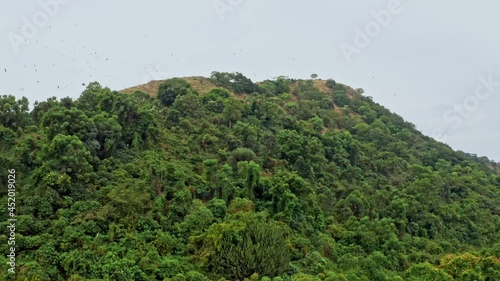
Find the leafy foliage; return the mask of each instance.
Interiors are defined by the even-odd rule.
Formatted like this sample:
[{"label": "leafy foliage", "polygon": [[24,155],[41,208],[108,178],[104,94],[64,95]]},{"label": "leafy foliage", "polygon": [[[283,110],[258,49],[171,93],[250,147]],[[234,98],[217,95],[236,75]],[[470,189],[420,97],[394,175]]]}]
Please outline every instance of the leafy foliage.
[{"label": "leafy foliage", "polygon": [[[7,256],[0,257],[0,280],[358,280],[499,280],[500,236],[500,164],[483,157],[455,151],[417,131],[414,126],[375,102],[360,89],[356,90],[333,80],[296,80],[281,76],[258,84],[239,73],[214,72],[208,80],[211,87],[190,84],[187,79],[175,78],[162,82],[156,98],[141,92],[126,94],[113,91],[94,82],[76,100],[51,98],[36,104],[30,113],[27,98],[0,96],[0,177],[5,178],[8,169],[16,169],[17,211],[16,234],[17,274],[7,274]],[[1,212],[0,235],[5,241],[8,234],[7,212]],[[7,206],[7,195],[4,189],[0,194],[0,203]],[[5,242],[0,247],[1,253],[9,253]]]},{"label": "leafy foliage", "polygon": [[173,78],[164,82],[159,88],[158,93],[158,97],[163,104],[169,106],[173,104],[178,96],[186,95],[189,93],[194,93],[190,84],[185,80],[181,78]]},{"label": "leafy foliage", "polygon": [[220,273],[228,278],[240,280],[255,273],[261,276],[268,276],[273,277],[282,273],[288,267],[289,257],[289,250],[286,244],[284,234],[282,230],[274,224],[258,222],[249,225],[236,237],[227,234],[223,236],[220,248],[214,253],[212,264],[216,273]]}]

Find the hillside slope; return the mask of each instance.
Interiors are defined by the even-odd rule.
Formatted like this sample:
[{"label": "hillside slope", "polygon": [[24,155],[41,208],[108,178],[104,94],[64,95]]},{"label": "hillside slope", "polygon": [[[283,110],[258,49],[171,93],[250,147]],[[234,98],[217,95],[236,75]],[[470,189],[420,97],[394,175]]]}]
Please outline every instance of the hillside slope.
[{"label": "hillside slope", "polygon": [[[210,78],[194,77],[155,81],[118,92],[92,82],[77,100],[52,98],[38,104],[29,113],[26,100],[3,95],[0,102],[0,174],[4,179],[12,168],[16,175],[16,275],[9,274],[6,254],[1,257],[1,280],[250,280],[500,280],[500,177],[497,163],[452,149],[422,134],[410,123],[376,103],[360,89],[355,89],[331,80],[296,80],[283,77],[256,83],[239,73],[214,72]],[[8,213],[2,212],[0,234],[5,241],[8,237]],[[0,194],[3,207],[9,202],[4,188]],[[9,253],[9,244],[3,243],[0,247],[1,253]]]}]

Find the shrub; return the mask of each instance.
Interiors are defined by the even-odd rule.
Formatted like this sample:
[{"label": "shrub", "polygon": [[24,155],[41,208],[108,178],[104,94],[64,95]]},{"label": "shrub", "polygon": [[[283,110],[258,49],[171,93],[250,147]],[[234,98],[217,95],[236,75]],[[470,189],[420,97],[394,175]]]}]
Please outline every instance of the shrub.
[{"label": "shrub", "polygon": [[267,222],[261,222],[248,225],[242,232],[238,240],[233,236],[223,236],[221,248],[214,255],[212,261],[212,267],[215,272],[223,275],[232,280],[241,280],[255,273],[261,276],[276,276],[283,272],[287,267],[290,259],[289,249],[286,243],[283,230],[273,223]]}]

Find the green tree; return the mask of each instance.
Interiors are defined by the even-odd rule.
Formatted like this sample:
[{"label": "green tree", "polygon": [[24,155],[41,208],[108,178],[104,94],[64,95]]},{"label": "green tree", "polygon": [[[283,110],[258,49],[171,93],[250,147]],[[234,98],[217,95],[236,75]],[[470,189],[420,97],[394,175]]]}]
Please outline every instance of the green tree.
[{"label": "green tree", "polygon": [[77,198],[85,195],[86,187],[90,187],[89,183],[92,181],[93,173],[93,169],[91,165],[92,159],[91,154],[81,140],[75,136],[56,135],[50,143],[44,145],[37,161],[42,164],[33,173],[36,185],[44,189],[51,188],[57,191],[61,196],[70,195]]},{"label": "green tree", "polygon": [[14,96],[10,95],[4,95],[0,97],[0,125],[14,130],[25,127],[31,123],[31,118],[28,112],[29,108],[29,103],[27,98],[23,97],[17,100]]},{"label": "green tree", "polygon": [[195,95],[195,91],[191,88],[193,87],[184,79],[180,78],[173,78],[167,80],[160,85],[157,95],[159,99],[164,105],[169,106],[173,104],[178,96],[186,95],[190,93]]},{"label": "green tree", "polygon": [[241,119],[242,117],[243,106],[242,103],[237,100],[231,99],[229,99],[224,101],[224,108],[222,112],[222,116],[224,120],[229,127],[230,128],[231,128],[233,123],[235,123]]}]

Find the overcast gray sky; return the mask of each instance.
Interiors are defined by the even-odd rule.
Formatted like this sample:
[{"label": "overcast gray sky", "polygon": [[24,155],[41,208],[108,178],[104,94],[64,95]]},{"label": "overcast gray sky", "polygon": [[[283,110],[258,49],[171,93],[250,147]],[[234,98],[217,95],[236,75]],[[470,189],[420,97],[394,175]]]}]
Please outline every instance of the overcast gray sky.
[{"label": "overcast gray sky", "polygon": [[399,0],[345,1],[320,0],[312,1],[284,0],[194,0],[179,1],[85,0],[3,0],[0,16],[0,93],[28,97],[31,103],[52,97],[78,97],[86,84],[94,80],[116,91],[148,81],[180,76],[209,76],[212,71],[238,71],[257,81],[283,75],[293,78],[307,78],[313,73],[365,90],[366,95],[413,123],[424,133],[450,144],[454,148],[500,161],[500,51],[500,2],[493,0],[463,1]]}]

